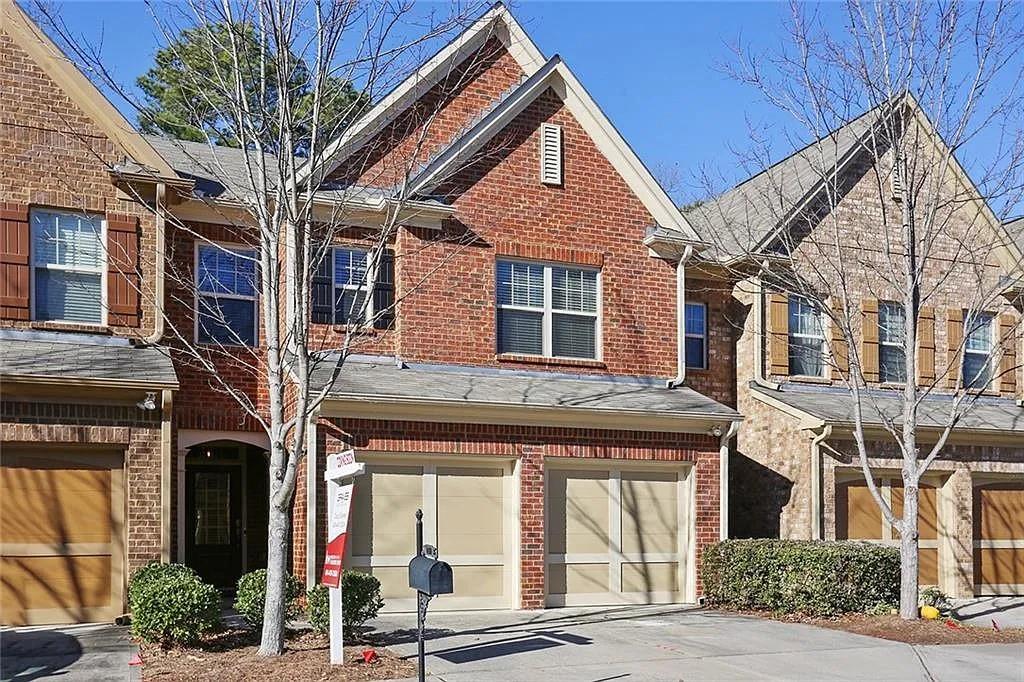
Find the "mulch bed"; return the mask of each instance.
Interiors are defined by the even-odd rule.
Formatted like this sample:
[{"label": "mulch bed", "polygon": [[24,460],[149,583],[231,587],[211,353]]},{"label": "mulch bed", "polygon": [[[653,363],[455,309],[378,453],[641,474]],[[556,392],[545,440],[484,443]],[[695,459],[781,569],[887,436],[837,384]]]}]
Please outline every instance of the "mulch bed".
[{"label": "mulch bed", "polygon": [[[397,657],[386,649],[360,644],[346,644],[344,666],[331,666],[329,662],[329,641],[327,637],[310,632],[289,632],[285,653],[278,657],[262,657],[257,655],[259,639],[258,633],[242,629],[229,629],[206,638],[196,647],[182,647],[165,650],[158,645],[140,644],[143,680],[264,680],[278,682],[285,680],[332,680],[355,681],[391,679],[415,676],[416,670],[414,663]],[[361,652],[372,647],[380,658],[374,663],[365,663]]]},{"label": "mulch bed", "polygon": [[743,612],[747,614],[785,622],[798,623],[913,644],[972,644],[995,643],[1024,643],[1024,628],[1004,628],[997,630],[991,627],[982,627],[963,624],[947,619],[906,621],[895,615],[873,616],[862,614],[848,614],[833,618],[816,617],[791,614],[776,614],[765,612]]}]

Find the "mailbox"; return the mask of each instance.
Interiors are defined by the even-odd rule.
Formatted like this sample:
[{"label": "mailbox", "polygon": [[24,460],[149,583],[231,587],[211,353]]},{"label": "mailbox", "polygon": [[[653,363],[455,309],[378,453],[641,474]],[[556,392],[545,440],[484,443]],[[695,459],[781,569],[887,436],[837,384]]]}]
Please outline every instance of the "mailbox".
[{"label": "mailbox", "polygon": [[448,563],[423,555],[417,555],[409,562],[409,587],[428,595],[433,596],[443,594],[449,594],[453,592],[453,576],[451,567]]}]

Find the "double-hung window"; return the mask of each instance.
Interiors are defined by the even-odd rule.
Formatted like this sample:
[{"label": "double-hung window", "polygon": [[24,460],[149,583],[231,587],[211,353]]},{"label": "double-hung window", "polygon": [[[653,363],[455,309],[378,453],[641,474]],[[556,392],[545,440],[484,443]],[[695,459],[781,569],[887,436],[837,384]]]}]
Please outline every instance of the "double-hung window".
[{"label": "double-hung window", "polygon": [[333,286],[334,290],[334,324],[363,324],[365,320],[372,319],[373,315],[372,307],[373,301],[369,294],[373,280],[372,273],[369,272],[369,254],[367,250],[339,247],[333,248],[334,264]]},{"label": "double-hung window", "polygon": [[71,212],[60,212],[48,210],[33,210],[31,214],[33,267],[33,319],[44,321],[61,321],[90,324],[102,324],[104,320],[104,274],[106,262],[103,246],[104,228],[103,220],[100,216]]},{"label": "double-hung window", "polygon": [[698,369],[707,369],[707,333],[706,306],[702,303],[685,303],[685,360],[687,368]]},{"label": "double-hung window", "polygon": [[821,311],[805,298],[791,295],[788,305],[788,346],[790,375],[819,377],[824,375],[825,364],[824,360],[825,346]]},{"label": "double-hung window", "polygon": [[903,306],[899,303],[889,302],[884,302],[879,305],[878,314],[879,362],[879,378],[880,382],[901,383],[906,382],[906,358],[904,346],[905,332],[905,315]]},{"label": "double-hung window", "polygon": [[972,318],[968,317],[970,325],[966,333],[963,363],[963,383],[965,387],[983,389],[988,387],[992,380],[992,364],[994,315],[987,313],[979,313]]},{"label": "double-hung window", "polygon": [[255,346],[257,337],[257,280],[256,253],[255,249],[215,244],[203,243],[197,245],[196,266],[197,341],[201,343],[231,346]]},{"label": "double-hung window", "polygon": [[497,261],[498,352],[576,359],[599,359],[599,273],[596,269],[567,267],[517,261]]}]

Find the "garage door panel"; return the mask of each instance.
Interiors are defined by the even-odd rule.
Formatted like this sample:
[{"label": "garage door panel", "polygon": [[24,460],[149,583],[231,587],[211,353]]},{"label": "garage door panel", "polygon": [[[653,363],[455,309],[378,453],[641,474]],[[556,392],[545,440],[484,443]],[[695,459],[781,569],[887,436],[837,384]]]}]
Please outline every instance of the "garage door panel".
[{"label": "garage door panel", "polygon": [[547,577],[549,594],[558,595],[605,593],[609,591],[609,563],[582,563],[580,564],[552,564],[549,568]]},{"label": "garage door panel", "polygon": [[[918,528],[920,540],[934,540],[938,538],[937,488],[926,484],[920,484],[918,491]],[[891,490],[891,497],[893,513],[898,518],[902,518],[903,512],[904,491],[902,486],[894,483]]]},{"label": "garage door panel", "polygon": [[1024,539],[1024,484],[1004,484],[996,486],[989,486],[979,489],[976,498],[976,516],[980,516],[979,528],[981,540],[1003,540]]},{"label": "garage door panel", "polygon": [[460,565],[452,571],[455,575],[453,597],[500,597],[504,591],[504,567],[499,565],[476,566],[472,565]]},{"label": "garage door panel", "polygon": [[415,546],[414,512],[422,506],[422,467],[370,466],[365,474],[356,481],[353,497],[353,515],[351,545],[352,554],[361,556],[378,555],[411,556]]},{"label": "garage door panel", "polygon": [[850,483],[838,485],[836,493],[837,523],[837,539],[854,539],[877,540],[882,539],[883,518],[880,510],[865,482],[856,481]]},{"label": "garage door panel", "polygon": [[622,550],[626,553],[674,553],[678,547],[678,507],[677,498],[678,484],[674,473],[655,474],[647,472],[643,474],[624,472],[621,478],[621,518]]},{"label": "garage door panel", "polygon": [[975,489],[974,500],[974,569],[976,586],[981,594],[1024,594],[1024,481],[1017,480],[990,483]]},{"label": "garage door panel", "polygon": [[674,562],[657,563],[653,562],[643,563],[623,563],[621,569],[621,575],[622,591],[629,593],[674,593],[679,591],[678,576],[678,563]]},{"label": "garage door panel", "polygon": [[396,566],[388,566],[386,567],[355,567],[354,570],[372,575],[380,581],[381,586],[380,591],[386,605],[387,599],[408,598],[412,593],[408,584],[408,567]]},{"label": "garage door panel", "polygon": [[464,555],[503,554],[503,494],[504,478],[503,471],[499,469],[437,468],[438,537],[437,546],[445,555]]},{"label": "garage door panel", "polygon": [[44,544],[109,542],[111,535],[111,471],[16,467],[5,464],[0,470],[0,535],[5,543],[40,543]]},{"label": "garage door panel", "polygon": [[547,520],[548,532],[548,551],[557,554],[595,553],[607,552],[609,542],[608,471],[553,471],[549,476],[549,499]]},{"label": "garage door panel", "polygon": [[101,607],[109,605],[111,598],[111,556],[36,557],[6,557],[0,561],[2,567],[4,594],[2,602],[5,609],[10,606],[52,609],[56,608]]},{"label": "garage door panel", "polygon": [[1019,549],[1007,548],[980,548],[975,551],[975,564],[976,582],[985,586],[1007,586],[1024,585],[1024,552]]}]

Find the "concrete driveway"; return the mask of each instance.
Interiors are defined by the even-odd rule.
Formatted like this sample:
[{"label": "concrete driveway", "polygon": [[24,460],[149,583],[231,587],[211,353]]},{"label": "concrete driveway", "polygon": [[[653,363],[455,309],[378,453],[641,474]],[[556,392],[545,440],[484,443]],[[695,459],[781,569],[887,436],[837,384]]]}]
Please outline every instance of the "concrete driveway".
[{"label": "concrete driveway", "polygon": [[130,641],[127,628],[110,625],[82,625],[82,626],[10,628],[0,629],[0,681],[5,682],[22,682],[58,676],[64,682],[111,681],[128,681],[140,679],[139,667],[129,667],[129,662],[136,650]]},{"label": "concrete driveway", "polygon": [[[434,613],[428,615],[427,668],[432,680],[521,682],[566,680],[595,682],[657,680],[933,680],[1024,680],[1024,645],[914,646],[836,631],[710,611],[673,607],[633,607],[609,609],[562,609],[555,611]],[[380,633],[389,632],[390,647],[403,655],[416,656],[414,615],[386,615],[371,623]]]}]

